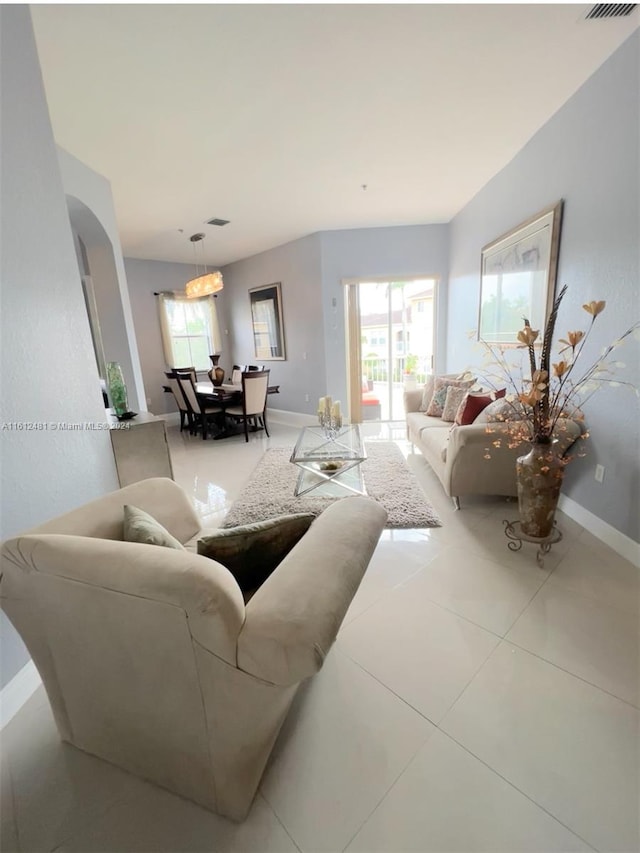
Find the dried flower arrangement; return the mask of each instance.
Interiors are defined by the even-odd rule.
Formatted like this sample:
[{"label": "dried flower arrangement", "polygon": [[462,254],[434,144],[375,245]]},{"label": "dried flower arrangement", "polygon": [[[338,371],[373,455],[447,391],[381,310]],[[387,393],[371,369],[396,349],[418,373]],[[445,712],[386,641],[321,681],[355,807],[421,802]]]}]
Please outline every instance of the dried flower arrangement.
[{"label": "dried flower arrangement", "polygon": [[[519,366],[511,360],[513,349],[508,350],[481,340],[480,344],[485,352],[485,381],[495,389],[500,384],[507,383],[508,391],[505,399],[511,411],[500,419],[508,422],[507,434],[493,441],[494,446],[499,446],[504,439],[511,448],[525,441],[537,444],[550,444],[554,435],[562,428],[561,419],[583,420],[582,406],[602,386],[627,386],[639,393],[632,383],[615,378],[615,371],[626,366],[621,362],[612,360],[613,353],[630,337],[639,337],[640,322],[636,321],[626,331],[603,350],[584,370],[580,371],[578,365],[594,324],[606,305],[606,301],[592,301],[582,306],[592,319],[587,330],[569,331],[560,341],[559,361],[551,363],[551,353],[554,333],[559,309],[567,290],[566,284],[556,297],[544,331],[539,360],[536,351],[540,331],[532,329],[528,320],[524,318],[524,327],[518,334],[518,349],[527,351],[529,375],[527,379],[521,358]],[[583,432],[583,439],[589,435]]]}]

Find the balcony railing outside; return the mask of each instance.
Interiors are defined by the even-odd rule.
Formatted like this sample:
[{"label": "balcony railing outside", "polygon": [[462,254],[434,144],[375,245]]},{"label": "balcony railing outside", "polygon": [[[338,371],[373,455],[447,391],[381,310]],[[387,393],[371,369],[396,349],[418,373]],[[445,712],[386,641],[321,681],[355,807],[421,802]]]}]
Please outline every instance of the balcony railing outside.
[{"label": "balcony railing outside", "polygon": [[[383,358],[367,358],[362,360],[363,376],[370,384],[371,389],[376,395],[380,401],[381,407],[380,421],[400,420],[404,419],[403,396],[405,384],[405,366],[407,362],[407,356],[398,356],[392,360],[390,371],[388,360]],[[426,383],[427,373],[426,364],[419,365],[410,372],[415,381],[418,387]],[[389,392],[389,383],[391,383],[391,403]]]}]

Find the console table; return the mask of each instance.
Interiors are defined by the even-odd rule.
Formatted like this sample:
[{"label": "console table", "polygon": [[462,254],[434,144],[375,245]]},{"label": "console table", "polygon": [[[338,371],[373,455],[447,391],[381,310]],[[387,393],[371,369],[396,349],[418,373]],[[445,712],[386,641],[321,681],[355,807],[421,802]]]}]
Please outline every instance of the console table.
[{"label": "console table", "polygon": [[119,483],[121,487],[152,477],[166,477],[174,479],[171,458],[167,440],[165,420],[147,412],[143,412],[130,420],[120,421],[113,415],[108,415],[111,426],[110,435],[115,459]]}]

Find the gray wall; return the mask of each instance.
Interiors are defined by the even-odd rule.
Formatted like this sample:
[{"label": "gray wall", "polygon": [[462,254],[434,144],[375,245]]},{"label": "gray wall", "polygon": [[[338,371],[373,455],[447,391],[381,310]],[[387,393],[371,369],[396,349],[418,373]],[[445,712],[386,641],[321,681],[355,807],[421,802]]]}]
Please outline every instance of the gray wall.
[{"label": "gray wall", "polygon": [[113,361],[120,363],[127,387],[129,404],[133,411],[145,411],[147,406],[141,368],[139,360],[127,284],[110,184],[107,180],[58,146],[58,160],[71,223],[84,244],[87,270],[92,278],[106,362]]},{"label": "gray wall", "polygon": [[[345,290],[342,280],[357,277],[434,275],[442,280],[439,319],[443,329],[446,316],[446,284],[448,261],[447,225],[411,226],[320,232],[230,265],[223,270],[230,328],[230,346],[235,362],[255,361],[253,354],[248,289],[278,281],[282,282],[284,320],[287,360],[283,362],[270,362],[272,380],[281,384],[281,395],[271,403],[269,407],[315,415],[318,397],[329,394],[346,402],[347,396],[345,333]],[[440,341],[439,363],[444,363],[444,341]]]},{"label": "gray wall", "polygon": [[[480,247],[559,198],[565,198],[558,281],[569,286],[556,329],[560,332],[586,327],[587,316],[580,305],[594,299],[607,299],[607,307],[595,326],[591,349],[594,356],[640,316],[639,253],[639,75],[640,35],[637,31],[583,86],[533,138],[517,156],[451,221],[451,235],[447,370],[457,370],[479,360],[467,337],[467,331],[477,327]],[[637,397],[621,388],[601,391],[584,407],[590,432],[587,458],[575,460],[568,468],[564,494],[636,541],[640,539],[639,489],[640,475],[639,415]],[[620,351],[619,359],[628,365],[623,377],[637,386],[640,380],[637,341]],[[605,483],[597,484],[593,477],[596,463],[606,466]]]},{"label": "gray wall", "polygon": [[[2,422],[51,422],[102,423],[106,421],[66,204],[27,5],[0,6],[1,38],[0,44],[2,183],[0,296],[1,306]],[[0,536],[6,537],[118,487],[108,430],[65,431],[39,430],[3,430],[1,444],[2,487],[0,495]],[[28,660],[29,655],[3,613],[0,625],[2,653],[1,684],[6,684]]]},{"label": "gray wall", "polygon": [[[158,299],[153,292],[184,290],[184,285],[194,274],[194,265],[125,258],[124,262],[138,350],[149,411],[158,414],[177,411],[173,395],[164,393],[161,386],[167,382],[164,373],[166,369],[159,320]],[[225,341],[226,317],[225,306],[226,290],[216,296],[216,301],[221,332]],[[228,345],[224,344],[221,364],[230,373],[232,362],[230,358]],[[204,373],[199,375],[202,379],[206,378]]]},{"label": "gray wall", "polygon": [[226,370],[230,363],[255,363],[249,299],[248,292],[250,288],[281,282],[286,360],[264,362],[271,371],[270,382],[281,385],[280,396],[269,399],[269,408],[312,414],[317,408],[317,399],[325,393],[325,354],[320,275],[320,241],[318,235],[311,235],[227,266],[223,270],[229,334],[229,351],[223,351],[220,363]]},{"label": "gray wall", "polygon": [[[327,384],[320,392],[320,396],[328,393],[337,398],[347,400],[345,321],[345,295],[343,279],[386,276],[395,279],[419,275],[432,276],[440,279],[438,299],[438,327],[444,329],[446,324],[448,257],[448,225],[417,225],[321,232],[322,298],[325,327],[326,370]],[[444,369],[445,341],[441,335],[437,340],[436,369]]]}]

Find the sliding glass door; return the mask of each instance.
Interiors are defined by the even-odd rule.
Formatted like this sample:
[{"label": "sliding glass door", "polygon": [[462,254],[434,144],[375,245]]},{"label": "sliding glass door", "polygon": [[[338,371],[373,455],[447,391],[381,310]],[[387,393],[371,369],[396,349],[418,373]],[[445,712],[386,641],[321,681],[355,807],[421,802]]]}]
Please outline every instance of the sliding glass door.
[{"label": "sliding glass door", "polygon": [[403,403],[403,390],[407,386],[425,381],[426,375],[432,372],[435,346],[435,310],[437,281],[434,277],[426,277],[385,280],[370,279],[347,282],[348,330],[348,371],[350,386],[350,413],[352,422],[402,420],[404,416]]}]

